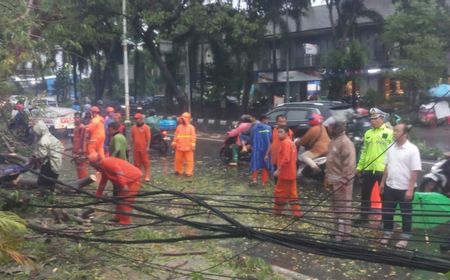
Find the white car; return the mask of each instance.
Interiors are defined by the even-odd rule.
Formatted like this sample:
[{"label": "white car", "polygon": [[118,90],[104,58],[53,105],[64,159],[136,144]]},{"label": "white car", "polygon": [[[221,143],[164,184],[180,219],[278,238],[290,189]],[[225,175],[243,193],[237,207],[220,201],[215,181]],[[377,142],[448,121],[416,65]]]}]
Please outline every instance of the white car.
[{"label": "white car", "polygon": [[58,107],[56,100],[47,97],[43,99],[35,100],[31,103],[35,105],[31,110],[30,108],[31,119],[34,123],[38,120],[43,120],[45,124],[49,127],[50,131],[58,136],[65,136],[70,135],[75,125],[74,115],[77,111],[71,108],[63,107]]},{"label": "white car", "polygon": [[57,107],[49,107],[42,109],[35,109],[31,110],[32,119],[35,120],[41,119],[46,123],[49,128],[53,128],[57,130],[62,129],[72,129],[75,127],[74,118],[74,113],[77,111],[71,108]]}]

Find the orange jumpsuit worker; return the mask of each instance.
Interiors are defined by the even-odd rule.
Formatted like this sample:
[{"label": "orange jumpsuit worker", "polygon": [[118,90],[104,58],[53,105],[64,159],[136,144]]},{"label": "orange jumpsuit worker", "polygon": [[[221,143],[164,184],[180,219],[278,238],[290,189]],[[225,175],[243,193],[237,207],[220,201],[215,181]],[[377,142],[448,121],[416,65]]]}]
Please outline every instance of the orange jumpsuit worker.
[{"label": "orange jumpsuit worker", "polygon": [[298,203],[298,198],[296,178],[297,174],[296,170],[297,152],[296,147],[292,140],[289,139],[288,134],[289,130],[287,126],[280,126],[278,129],[278,134],[280,141],[279,151],[277,157],[277,168],[273,175],[278,177],[274,192],[274,198],[275,204],[273,210],[275,215],[280,215],[288,202],[291,206],[291,209],[293,216],[300,217],[301,213],[300,206]]},{"label": "orange jumpsuit worker", "polygon": [[81,113],[77,112],[74,114],[75,126],[73,131],[72,146],[72,154],[76,167],[77,175],[79,179],[83,178],[88,177],[88,167],[85,155],[86,150],[85,143],[85,127],[81,119]]},{"label": "orange jumpsuit worker", "polygon": [[145,174],[145,180],[146,182],[150,181],[150,168],[149,151],[149,147],[151,139],[151,133],[150,129],[144,122],[144,117],[141,113],[136,113],[134,117],[136,121],[136,124],[132,126],[131,131],[131,136],[133,148],[133,156],[134,164],[137,168],[141,169],[142,164],[144,166]]},{"label": "orange jumpsuit worker", "polygon": [[196,142],[196,134],[195,127],[190,124],[191,116],[188,112],[184,112],[179,119],[180,124],[177,127],[174,135],[174,139],[172,143],[172,147],[175,151],[175,158],[174,167],[176,175],[182,175],[184,172],[184,163],[186,163],[186,170],[185,174],[189,177],[193,176],[194,164],[194,154]]},{"label": "orange jumpsuit worker", "polygon": [[104,148],[105,136],[104,122],[103,118],[99,114],[100,110],[97,106],[93,106],[90,110],[92,115],[92,119],[90,123],[86,128],[87,140],[87,155],[94,153],[98,154],[101,158],[105,158]]},{"label": "orange jumpsuit worker", "polygon": [[[280,147],[280,139],[278,133],[278,127],[287,125],[287,119],[285,115],[281,114],[276,116],[276,125],[277,125],[274,129],[272,135],[272,142],[271,147],[266,156],[272,155],[272,163],[275,171],[277,168],[277,163],[278,155]],[[288,138],[292,140],[294,135],[292,130],[290,129],[289,128],[288,137]],[[274,178],[275,183],[277,182],[277,178],[275,175]]]},{"label": "orange jumpsuit worker", "polygon": [[95,195],[98,197],[102,196],[105,187],[108,180],[112,182],[114,186],[117,186],[118,190],[118,198],[122,198],[116,205],[116,212],[115,219],[119,224],[126,225],[131,224],[131,219],[130,214],[133,209],[129,206],[134,202],[135,197],[138,193],[141,186],[141,182],[142,172],[136,167],[124,160],[115,157],[101,158],[96,154],[94,153],[89,155],[89,161],[93,167],[101,173],[101,179]]}]

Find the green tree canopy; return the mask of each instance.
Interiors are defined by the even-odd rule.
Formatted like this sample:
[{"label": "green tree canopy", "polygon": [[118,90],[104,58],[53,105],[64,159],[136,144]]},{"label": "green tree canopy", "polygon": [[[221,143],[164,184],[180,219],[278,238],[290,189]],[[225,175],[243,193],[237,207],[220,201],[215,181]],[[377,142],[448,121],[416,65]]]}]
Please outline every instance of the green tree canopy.
[{"label": "green tree canopy", "polygon": [[439,4],[435,1],[428,1],[412,0],[410,1],[404,1],[397,5],[397,9],[396,14],[387,19],[383,39],[385,43],[389,46],[394,58],[394,63],[400,69],[391,75],[401,80],[410,97],[411,104],[415,105],[420,91],[424,91],[437,82],[444,72],[446,64],[446,59],[444,50],[448,48],[450,41],[448,36],[449,24],[449,12],[448,7]]}]

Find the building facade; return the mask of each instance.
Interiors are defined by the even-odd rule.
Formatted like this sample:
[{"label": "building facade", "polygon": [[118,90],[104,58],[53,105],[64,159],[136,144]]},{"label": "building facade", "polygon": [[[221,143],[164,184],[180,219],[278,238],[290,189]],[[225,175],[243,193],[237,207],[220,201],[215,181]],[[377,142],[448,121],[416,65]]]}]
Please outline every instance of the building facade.
[{"label": "building facade", "polygon": [[[259,60],[254,66],[254,70],[256,94],[253,100],[263,97],[271,99],[280,99],[292,101],[300,101],[317,98],[318,95],[325,96],[329,93],[324,90],[324,78],[328,73],[326,67],[330,52],[334,50],[333,40],[328,8],[323,0],[315,0],[306,14],[297,19],[285,17],[287,29],[281,30],[279,24],[269,24],[264,48]],[[392,63],[392,56],[384,46],[380,37],[382,30],[381,25],[373,22],[366,18],[360,18],[358,22],[358,27],[356,37],[365,50],[368,60],[366,67],[358,72],[357,90],[362,96],[371,90],[383,95],[387,95],[395,93],[402,94],[400,83],[384,77],[387,72],[396,70]],[[391,0],[378,0],[376,1],[366,1],[366,8],[378,12],[384,19],[394,14],[395,8]],[[345,92],[350,94],[352,84],[348,83]]]}]

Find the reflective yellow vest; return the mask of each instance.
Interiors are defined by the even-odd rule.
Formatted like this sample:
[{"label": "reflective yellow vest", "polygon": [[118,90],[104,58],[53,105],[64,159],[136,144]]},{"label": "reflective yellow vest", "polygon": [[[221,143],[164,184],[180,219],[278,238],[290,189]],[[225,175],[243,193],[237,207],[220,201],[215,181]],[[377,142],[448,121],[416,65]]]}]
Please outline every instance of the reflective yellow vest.
[{"label": "reflective yellow vest", "polygon": [[361,150],[360,158],[357,167],[357,171],[384,171],[385,163],[385,154],[378,156],[387,150],[388,146],[393,142],[393,131],[387,127],[384,123],[380,128],[375,129],[373,128],[368,130],[364,135],[364,141],[363,146]]}]

